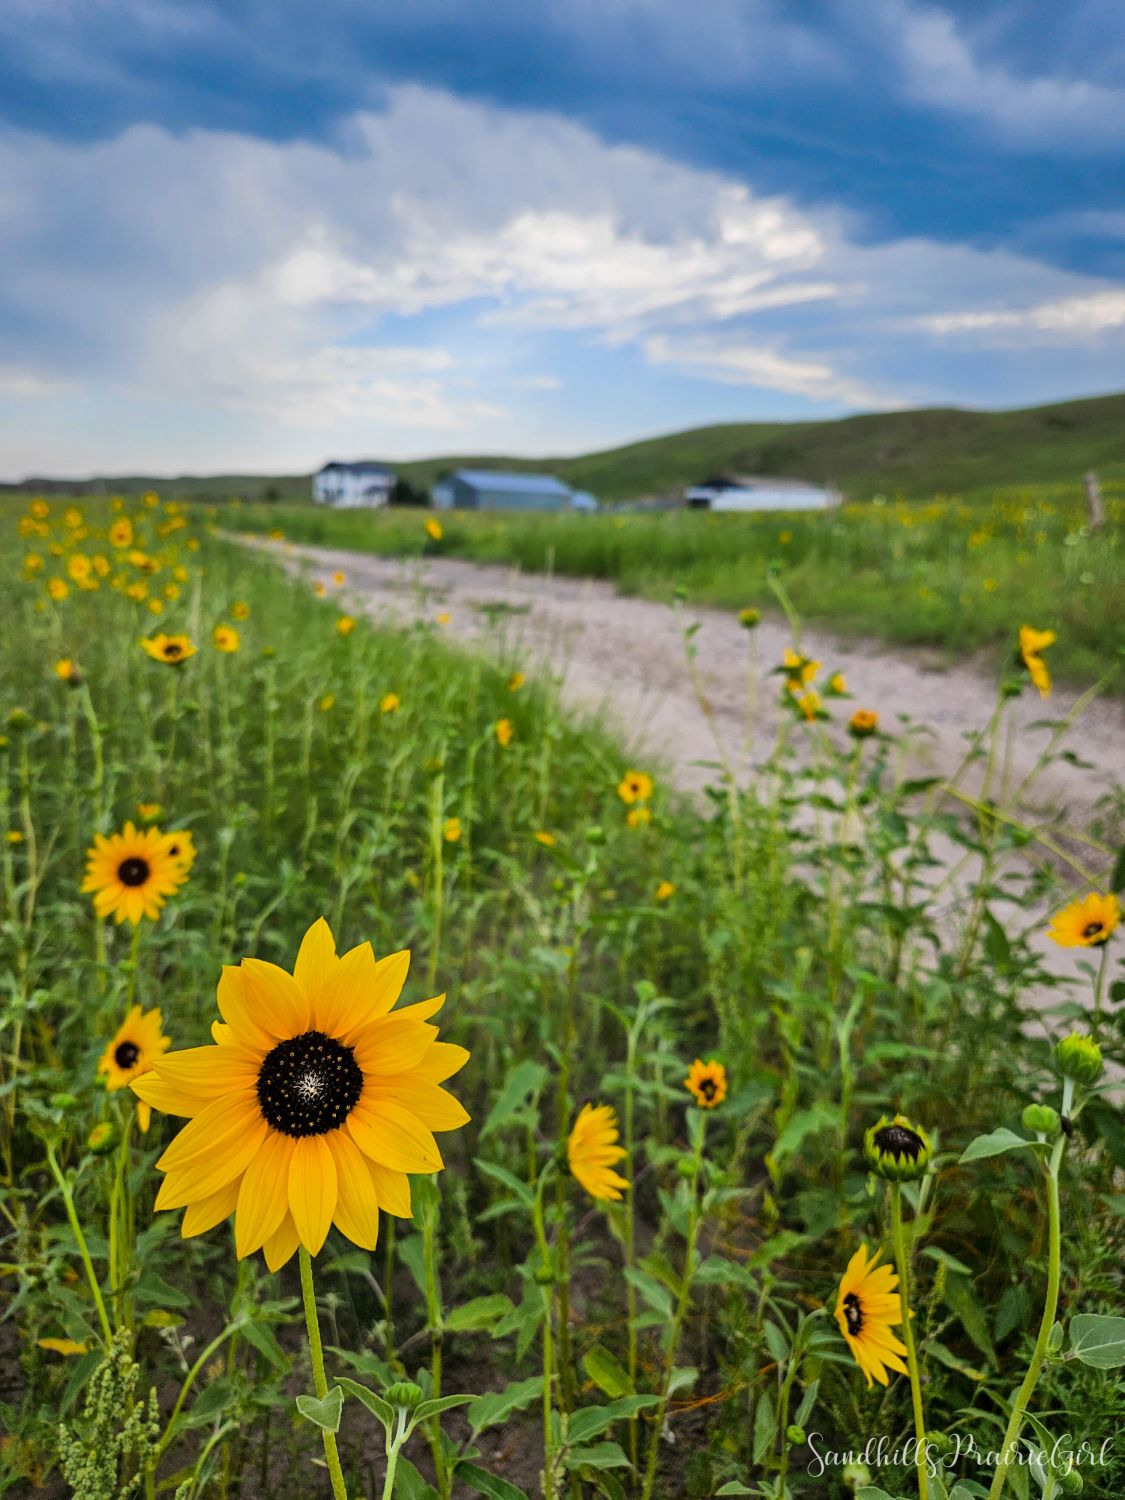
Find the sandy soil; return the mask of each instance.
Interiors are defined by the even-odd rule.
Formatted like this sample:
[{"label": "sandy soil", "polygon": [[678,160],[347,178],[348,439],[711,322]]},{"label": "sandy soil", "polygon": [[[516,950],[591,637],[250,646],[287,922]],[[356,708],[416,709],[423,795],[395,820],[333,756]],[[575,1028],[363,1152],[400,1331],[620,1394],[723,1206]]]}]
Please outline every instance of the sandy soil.
[{"label": "sandy soil", "polygon": [[[607,583],[525,574],[506,568],[442,559],[406,561],[290,544],[264,544],[283,556],[287,565],[325,583],[353,611],[403,622],[449,614],[449,638],[528,663],[523,669],[551,675],[571,710],[594,716],[614,729],[636,758],[661,765],[682,788],[695,791],[714,776],[706,763],[716,761],[715,729],[742,772],[767,753],[776,727],[774,678],[765,678],[753,711],[753,733],[748,736],[748,664],[753,651],[766,671],[778,663],[792,636],[784,622],[766,620],[750,635],[727,613],[699,608],[677,612],[665,605],[620,595]],[[843,641],[819,630],[803,631],[803,650],[823,663],[821,681],[831,670],[844,670],[854,706],[874,707],[889,727],[902,714],[927,729],[912,753],[917,771],[950,775],[964,756],[967,734],[987,723],[994,702],[995,684],[970,664],[946,669],[936,656],[865,641]],[[1071,742],[1088,768],[1057,761],[1034,785],[1035,810],[1061,810],[1075,826],[1125,772],[1125,703],[1101,699],[1087,707]],[[1046,704],[1029,691],[1014,706],[1008,761],[1010,777],[1020,780],[1034,764],[1050,733],[1035,722],[1063,716],[1077,695],[1058,689]],[[683,632],[688,623],[699,625],[694,640],[699,679],[713,714],[711,725],[701,708],[686,667]],[[342,589],[330,582],[337,570],[347,575]]]}]

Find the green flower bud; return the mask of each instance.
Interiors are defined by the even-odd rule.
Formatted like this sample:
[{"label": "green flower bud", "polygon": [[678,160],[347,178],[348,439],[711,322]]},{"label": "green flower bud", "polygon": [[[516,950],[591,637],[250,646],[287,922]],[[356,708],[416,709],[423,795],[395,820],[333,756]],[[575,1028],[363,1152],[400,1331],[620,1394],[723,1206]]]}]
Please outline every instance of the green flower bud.
[{"label": "green flower bud", "polygon": [[1029,1104],[1022,1113],[1022,1121],[1024,1129],[1053,1138],[1058,1135],[1060,1128],[1060,1118],[1056,1110],[1049,1105]]},{"label": "green flower bud", "polygon": [[385,1400],[393,1406],[412,1410],[423,1401],[423,1392],[417,1384],[407,1381],[401,1381],[393,1384],[385,1391]]},{"label": "green flower bud", "polygon": [[939,1457],[944,1457],[953,1451],[955,1447],[954,1440],[942,1431],[926,1431],[926,1440],[935,1455]]},{"label": "green flower bud", "polygon": [[28,731],[32,726],[32,717],[23,707],[15,707],[10,710],[7,719],[8,727],[14,733],[20,733]]},{"label": "green flower bud", "polygon": [[599,825],[592,825],[586,829],[585,835],[587,843],[593,846],[601,846],[605,844],[606,840],[606,836],[604,828]]},{"label": "green flower bud", "polygon": [[87,1137],[87,1148],[93,1155],[106,1155],[113,1151],[118,1142],[119,1136],[116,1126],[113,1122],[107,1120],[95,1125]]},{"label": "green flower bud", "polygon": [[854,1491],[871,1484],[871,1476],[869,1468],[865,1464],[858,1462],[846,1464],[842,1472],[843,1483]]},{"label": "green flower bud", "polygon": [[806,1434],[804,1428],[795,1424],[790,1424],[786,1430],[786,1437],[789,1444],[795,1446],[799,1446],[805,1443],[806,1439]]},{"label": "green flower bud", "polygon": [[866,1132],[864,1144],[865,1157],[871,1170],[885,1179],[899,1182],[917,1180],[924,1176],[932,1156],[932,1148],[928,1136],[921,1128],[913,1125],[900,1113],[890,1119],[884,1116]]},{"label": "green flower bud", "polygon": [[76,1096],[67,1092],[57,1092],[51,1096],[50,1103],[52,1108],[60,1111],[67,1112],[77,1107],[80,1102]]},{"label": "green flower bud", "polygon": [[1061,1039],[1056,1048],[1056,1061],[1063,1076],[1082,1084],[1093,1085],[1101,1075],[1103,1064],[1101,1049],[1091,1036],[1075,1033]]},{"label": "green flower bud", "polygon": [[551,1265],[545,1264],[537,1267],[533,1274],[537,1284],[541,1286],[549,1286],[553,1284],[555,1280],[555,1274]]},{"label": "green flower bud", "polygon": [[1084,1490],[1084,1480],[1079,1470],[1075,1468],[1069,1468],[1063,1472],[1057,1475],[1058,1491],[1064,1495],[1081,1495]]},{"label": "green flower bud", "polygon": [[759,609],[748,607],[743,609],[739,612],[738,619],[741,626],[747,630],[753,630],[758,626],[761,617]]}]

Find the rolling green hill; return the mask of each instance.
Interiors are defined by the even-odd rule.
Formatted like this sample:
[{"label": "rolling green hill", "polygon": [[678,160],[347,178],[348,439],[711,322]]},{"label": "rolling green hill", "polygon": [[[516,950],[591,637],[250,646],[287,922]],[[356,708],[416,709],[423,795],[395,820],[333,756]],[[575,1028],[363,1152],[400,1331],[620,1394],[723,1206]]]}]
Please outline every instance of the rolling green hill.
[{"label": "rolling green hill", "polygon": [[[938,493],[970,495],[998,486],[1077,481],[1091,468],[1105,480],[1125,480],[1125,393],[1047,406],[1002,412],[922,409],[813,422],[727,424],[694,429],[572,458],[518,459],[494,455],[443,456],[395,464],[400,474],[427,485],[449,467],[471,466],[553,473],[608,502],[667,494],[718,471],[800,478],[834,484],[850,499],[865,499],[876,493],[926,499]],[[79,483],[32,479],[11,488],[44,492],[101,490],[128,494],[152,487],[164,493],[221,499],[237,493],[246,499],[301,499],[309,494],[309,476],[226,475],[211,477],[122,476]]]}]

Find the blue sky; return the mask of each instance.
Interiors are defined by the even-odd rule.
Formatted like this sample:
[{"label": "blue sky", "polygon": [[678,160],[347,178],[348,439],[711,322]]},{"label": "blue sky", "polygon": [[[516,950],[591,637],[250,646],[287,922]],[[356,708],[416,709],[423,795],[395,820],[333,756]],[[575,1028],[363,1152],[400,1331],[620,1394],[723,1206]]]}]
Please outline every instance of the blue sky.
[{"label": "blue sky", "polygon": [[138,470],[309,469],[327,458],[467,451],[570,452],[709,421],[805,418],[914,405],[1011,406],[1125,388],[1125,41],[1117,0],[1068,3],[870,1],[694,0],[320,0],[6,0],[0,26],[0,475]]}]

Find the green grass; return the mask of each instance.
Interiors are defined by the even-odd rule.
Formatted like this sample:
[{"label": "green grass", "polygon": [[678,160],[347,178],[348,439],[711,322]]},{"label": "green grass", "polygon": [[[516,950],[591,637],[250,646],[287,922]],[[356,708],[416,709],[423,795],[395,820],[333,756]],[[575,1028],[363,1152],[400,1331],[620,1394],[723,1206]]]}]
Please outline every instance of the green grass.
[{"label": "green grass", "polygon": [[775,606],[766,575],[774,570],[803,617],[848,635],[868,635],[901,645],[935,647],[952,660],[983,651],[994,665],[1010,650],[1017,627],[1024,622],[1055,629],[1060,637],[1050,656],[1058,674],[1084,684],[1099,677],[1125,646],[1125,485],[1107,487],[1108,523],[1092,536],[1085,527],[1085,507],[1070,485],[1003,491],[981,502],[896,503],[847,506],[838,511],[750,516],[693,512],[547,516],[457,513],[441,516],[445,535],[438,545],[426,541],[417,511],[340,512],[311,507],[243,506],[223,512],[224,524],[262,533],[279,528],[292,540],[387,555],[429,553],[609,580],[626,592],[664,600],[681,587],[692,602],[731,609]]},{"label": "green grass", "polygon": [[[394,464],[400,474],[428,486],[447,468],[470,466],[552,473],[608,502],[675,493],[719,470],[797,478],[835,485],[850,499],[868,500],[877,493],[923,500],[939,493],[973,497],[994,487],[1076,482],[1091,468],[1105,481],[1125,481],[1125,393],[1040,407],[997,412],[927,409],[871,414],[827,421],[714,425],[662,436],[587,455],[529,460],[500,455],[447,455]],[[236,496],[259,501],[271,487],[284,502],[309,499],[309,476],[220,475],[165,478],[119,476],[68,488],[134,495],[148,489],[210,501]],[[19,489],[36,492],[31,481]]]}]

